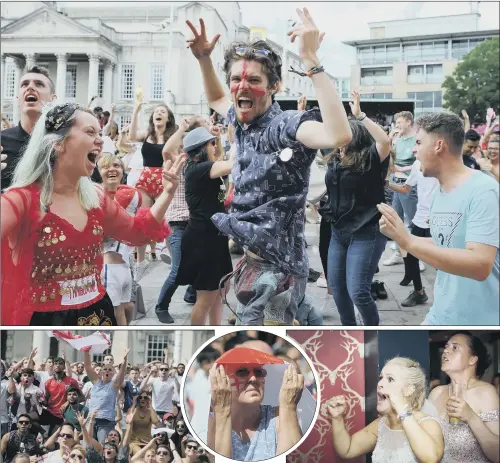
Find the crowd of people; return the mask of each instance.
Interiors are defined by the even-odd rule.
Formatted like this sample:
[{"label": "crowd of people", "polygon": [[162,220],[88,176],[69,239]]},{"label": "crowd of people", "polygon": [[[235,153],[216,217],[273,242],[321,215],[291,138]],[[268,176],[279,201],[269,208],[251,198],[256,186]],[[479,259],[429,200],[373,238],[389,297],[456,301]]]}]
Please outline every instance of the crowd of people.
[{"label": "crowd of people", "polygon": [[[426,115],[415,121],[411,112],[397,113],[390,133],[363,113],[359,94],[355,90],[349,118],[317,55],[323,38],[307,9],[297,10],[301,23],[290,32],[291,40],[300,42],[300,57],[317,94],[318,108],[307,111],[302,98],[296,111],[282,111],[274,96],[281,88],[282,60],[266,41],[231,44],[224,53],[224,70],[231,97],[216,76],[210,56],[220,36],[209,39],[202,19],[199,28],[187,21],[192,37],[187,44],[200,67],[206,98],[215,115],[209,119],[199,115],[179,122],[165,104],[154,107],[144,128],[138,120],[145,100],[139,88],[130,126],[119,128],[114,120],[116,107],[87,109],[73,104],[56,104],[55,85],[45,68],[34,66],[21,77],[18,93],[22,116],[18,125],[2,131],[2,307],[3,325],[128,325],[142,302],[138,285],[165,239],[165,248],[160,257],[172,267],[154,307],[160,323],[176,323],[169,310],[172,297],[179,285],[188,286],[183,300],[192,304],[191,325],[221,324],[222,306],[232,285],[238,302],[229,321],[238,325],[323,325],[322,311],[305,291],[310,273],[304,232],[311,170],[317,169],[317,158],[324,167],[325,193],[317,199],[321,216],[320,249],[324,279],[335,304],[322,310],[338,310],[342,325],[378,325],[380,320],[376,299],[388,297],[383,283],[373,279],[380,265],[406,264],[401,286],[414,286],[401,305],[409,308],[429,301],[419,273],[428,265],[438,269],[432,305],[423,323],[435,325],[499,325],[498,223],[499,133],[494,113],[488,112],[488,127],[482,137],[457,115],[446,112]],[[388,239],[394,240],[394,255],[379,263]],[[231,247],[244,253],[233,269]]]},{"label": "crowd of people", "polygon": [[120,360],[107,353],[101,363],[93,361],[88,351],[83,352],[83,359],[72,364],[63,356],[40,359],[36,347],[28,357],[12,362],[9,366],[3,359],[1,365],[1,425],[2,431],[1,452],[4,463],[50,462],[55,463],[114,462],[201,463],[210,461],[204,450],[189,432],[179,404],[180,383],[186,374],[184,364],[171,365],[167,363],[168,350],[163,361],[155,361],[142,366],[134,366],[127,362],[128,349]]}]

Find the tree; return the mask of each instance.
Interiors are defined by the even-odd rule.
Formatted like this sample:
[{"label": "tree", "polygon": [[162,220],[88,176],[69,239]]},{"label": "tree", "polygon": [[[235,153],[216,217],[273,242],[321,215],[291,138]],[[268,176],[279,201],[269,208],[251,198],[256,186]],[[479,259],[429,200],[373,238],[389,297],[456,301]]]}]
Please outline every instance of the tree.
[{"label": "tree", "polygon": [[499,84],[500,78],[499,63],[500,41],[499,37],[484,41],[463,57],[463,60],[459,63],[451,76],[446,77],[442,85],[444,91],[443,102],[445,108],[459,115],[463,108],[468,112],[471,122],[477,120],[484,121],[487,109],[491,107],[499,114],[500,98]]}]

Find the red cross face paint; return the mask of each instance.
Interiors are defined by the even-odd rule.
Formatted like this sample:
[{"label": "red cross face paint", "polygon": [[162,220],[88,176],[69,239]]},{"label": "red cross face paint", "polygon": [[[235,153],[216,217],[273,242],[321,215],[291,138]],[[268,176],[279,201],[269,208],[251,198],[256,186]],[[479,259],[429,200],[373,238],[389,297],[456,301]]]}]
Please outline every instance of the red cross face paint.
[{"label": "red cross face paint", "polygon": [[268,109],[271,104],[271,92],[268,88],[268,80],[266,75],[263,70],[262,65],[256,61],[242,59],[233,63],[231,70],[230,86],[233,102],[235,106],[237,119],[241,122],[245,123],[249,123],[263,114]]}]

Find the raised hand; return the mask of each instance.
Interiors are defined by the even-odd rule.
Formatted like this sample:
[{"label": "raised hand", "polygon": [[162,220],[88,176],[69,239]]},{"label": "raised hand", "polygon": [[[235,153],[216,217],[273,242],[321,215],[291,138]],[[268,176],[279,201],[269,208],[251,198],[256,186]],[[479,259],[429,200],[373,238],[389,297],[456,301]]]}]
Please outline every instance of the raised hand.
[{"label": "raised hand", "polygon": [[[179,124],[179,129],[185,132],[187,131],[189,127],[189,123],[188,119],[183,119]],[[166,348],[167,352],[168,352],[168,347],[167,350]]]},{"label": "raised hand", "polygon": [[290,407],[295,408],[300,400],[304,387],[304,379],[303,375],[299,374],[297,370],[293,365],[289,365],[283,377],[283,380],[279,395],[279,407]]},{"label": "raised hand", "polygon": [[354,117],[359,118],[361,114],[360,101],[360,93],[354,90],[351,93],[352,99],[353,97],[353,102],[349,102],[349,105],[351,109],[351,111]]},{"label": "raised hand", "polygon": [[304,111],[306,110],[307,102],[307,97],[303,95],[303,96],[300,97],[298,101],[298,105],[297,109],[300,111]]},{"label": "raised hand", "polygon": [[399,216],[393,208],[386,204],[382,203],[377,206],[379,211],[382,215],[379,221],[380,232],[397,242],[403,249],[406,249],[410,236],[404,224]]},{"label": "raised hand", "polygon": [[176,190],[178,186],[181,172],[186,160],[186,155],[179,155],[173,163],[169,160],[164,163],[162,179],[162,183],[165,191],[167,194],[172,195]]},{"label": "raised hand", "polygon": [[302,24],[291,31],[287,34],[291,37],[292,44],[298,36],[299,40],[299,55],[307,71],[308,71],[313,67],[319,65],[319,60],[316,53],[322,43],[325,33],[319,31],[312,18],[307,8],[302,9],[304,10],[298,9],[296,10]]},{"label": "raised hand", "polygon": [[346,412],[347,406],[346,400],[344,396],[335,396],[326,402],[327,411],[331,418],[335,419],[340,418],[344,416]]},{"label": "raised hand", "polygon": [[461,113],[464,120],[465,121],[469,120],[469,118],[468,114],[466,110],[462,110]]},{"label": "raised hand", "polygon": [[124,362],[127,358],[129,353],[130,353],[131,349],[129,348],[125,350],[124,358]]},{"label": "raised hand", "polygon": [[144,97],[142,93],[138,95],[136,95],[136,97],[135,104],[137,109],[139,109],[143,106],[144,102]]},{"label": "raised hand", "polygon": [[209,375],[211,390],[211,403],[215,414],[230,414],[232,398],[232,393],[231,382],[222,365],[211,369]]},{"label": "raised hand", "polygon": [[205,24],[203,19],[200,19],[200,31],[199,33],[194,25],[188,20],[186,23],[191,30],[194,36],[194,38],[186,41],[188,45],[196,59],[200,60],[200,59],[210,56],[215,47],[216,44],[220,37],[220,34],[218,34],[213,38],[211,42],[208,42],[206,32]]},{"label": "raised hand", "polygon": [[81,428],[83,428],[85,424],[85,418],[83,414],[79,412],[77,412],[75,416],[76,416],[77,420],[80,425]]}]

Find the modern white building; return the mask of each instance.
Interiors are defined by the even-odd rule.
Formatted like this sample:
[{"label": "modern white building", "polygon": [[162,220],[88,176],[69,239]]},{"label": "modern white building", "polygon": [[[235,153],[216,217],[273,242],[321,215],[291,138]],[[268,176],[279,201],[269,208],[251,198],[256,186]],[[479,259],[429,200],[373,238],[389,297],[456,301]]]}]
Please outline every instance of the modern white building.
[{"label": "modern white building", "polygon": [[[198,26],[198,19],[203,17],[210,38],[221,32],[221,37],[213,54],[213,61],[219,78],[224,81],[223,68],[224,47],[236,40],[247,41],[250,36],[250,28],[242,25],[240,6],[237,1],[226,2],[127,2],[126,8],[117,2],[1,2],[1,89],[2,111],[12,122],[17,123],[19,114],[16,98],[19,80],[23,70],[36,63],[47,67],[55,83],[58,99],[86,105],[94,95],[98,97],[93,104],[109,111],[111,103],[116,103],[119,125],[129,124],[133,110],[137,85],[141,85],[146,103],[143,117],[147,117],[155,106],[166,102],[178,118],[209,112],[203,89],[201,75],[197,62],[185,44],[192,34],[186,24],[186,19]],[[287,49],[283,72],[285,77],[282,94],[292,96],[313,96],[313,88],[310,79],[284,72],[291,65],[299,69],[299,57]],[[283,54],[283,46],[269,41],[276,50]]]},{"label": "modern white building", "polygon": [[343,43],[357,48],[357,63],[351,67],[351,87],[361,89],[362,98],[388,99],[395,98],[411,98],[419,102],[415,113],[437,112],[442,111],[443,92],[441,85],[447,75],[451,75],[459,62],[465,55],[481,42],[499,35],[499,30],[479,30],[479,12],[467,14],[397,20],[373,23],[369,23],[370,31],[370,39],[347,41]]},{"label": "modern white building", "polygon": [[[105,333],[110,333],[113,347],[110,352],[119,360],[126,348],[130,348],[129,363],[135,366],[140,366],[155,360],[164,360],[164,349],[169,348],[168,359],[169,363],[175,364],[182,362],[187,364],[197,349],[214,336],[214,331],[208,330],[155,330],[151,331],[141,330],[124,330],[118,331],[108,330],[102,327],[95,329]],[[48,331],[21,330],[8,330],[1,331],[2,343],[2,358],[10,362],[21,359],[30,355],[33,348],[38,348],[37,358],[44,359],[50,356],[58,356],[64,351],[67,359],[71,362],[83,360],[83,354],[74,349],[66,343],[60,342],[54,337],[50,337]],[[75,334],[88,335],[95,331],[76,331]],[[93,357],[97,361],[101,361],[104,355]]]}]

